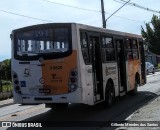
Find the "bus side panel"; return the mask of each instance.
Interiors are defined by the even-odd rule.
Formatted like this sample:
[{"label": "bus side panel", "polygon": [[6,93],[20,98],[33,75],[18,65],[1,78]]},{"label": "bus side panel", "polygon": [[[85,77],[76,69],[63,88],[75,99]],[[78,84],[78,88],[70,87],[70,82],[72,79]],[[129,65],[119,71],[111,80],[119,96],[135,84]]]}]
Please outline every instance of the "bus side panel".
[{"label": "bus side panel", "polygon": [[81,82],[82,82],[83,98],[83,102],[86,104],[90,105],[94,105],[94,90],[93,79],[92,66],[90,65],[83,65],[83,67],[81,69],[82,74],[81,77],[82,75],[81,79],[82,78]]},{"label": "bus side panel", "polygon": [[94,92],[93,79],[92,66],[90,65],[86,65],[84,61],[81,49],[80,36],[79,27],[77,24],[77,31],[76,35],[77,33],[78,48],[79,52],[78,53],[78,66],[79,74],[80,78],[79,76],[79,82],[80,80],[79,84],[82,89],[82,103],[90,105],[94,105]]},{"label": "bus side panel", "polygon": [[[13,98],[14,96],[13,100],[14,98],[14,103],[22,103],[23,101],[22,102],[22,97],[21,93],[17,93],[16,91],[15,80],[17,80],[13,78],[13,75],[12,77],[12,81],[13,91]],[[16,63],[16,61],[12,59],[11,63],[12,67],[11,67],[12,69],[11,72],[13,74],[11,75],[17,74],[15,69],[13,69],[13,65],[16,65],[15,61]]]},{"label": "bus side panel", "polygon": [[103,66],[103,81],[104,95],[105,93],[106,86],[108,79],[111,79],[113,81],[115,92],[115,96],[118,96],[119,94],[118,79],[118,72],[117,63],[103,63],[102,68]]},{"label": "bus side panel", "polygon": [[19,104],[23,103],[22,99],[22,95],[21,94],[17,94],[14,89],[13,91],[13,95],[14,99],[13,97],[14,103],[19,103]]},{"label": "bus side panel", "polygon": [[129,87],[128,91],[133,90],[135,86],[135,81],[136,73],[138,72],[140,75],[140,68],[141,70],[140,61],[138,60],[129,60],[128,63],[128,69],[127,67],[128,71],[128,84],[129,82],[128,87]]},{"label": "bus side panel", "polygon": [[14,103],[22,103],[22,95],[17,93],[15,90],[15,84],[14,86],[15,79],[13,78],[13,74],[15,74],[16,70],[13,70],[13,68],[16,68],[14,67],[18,65],[14,59],[14,32],[12,32],[11,37],[12,35],[11,40],[11,57],[12,55],[11,60],[11,73],[12,77],[11,75],[12,79],[13,93],[13,98],[14,96],[13,100],[14,98]]}]

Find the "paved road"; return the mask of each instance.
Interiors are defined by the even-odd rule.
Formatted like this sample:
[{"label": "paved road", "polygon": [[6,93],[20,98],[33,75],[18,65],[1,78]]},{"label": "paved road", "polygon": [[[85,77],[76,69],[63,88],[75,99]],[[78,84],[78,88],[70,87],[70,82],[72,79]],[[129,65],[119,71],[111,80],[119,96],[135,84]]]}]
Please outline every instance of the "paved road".
[{"label": "paved road", "polygon": [[[95,121],[93,122],[88,122],[88,124],[90,123],[94,123],[93,126],[97,126],[91,129],[116,129],[114,128],[107,128],[105,127],[106,125],[105,121],[122,121],[129,117],[131,114],[143,106],[147,103],[151,101],[155,98],[160,94],[160,72],[156,72],[156,74],[152,75],[148,75],[147,78],[148,83],[146,85],[142,86],[138,89],[139,93],[135,96],[126,95],[118,100],[116,102],[113,107],[107,109],[102,105],[104,104],[99,104],[95,106],[91,107],[91,106],[76,104],[71,104],[68,109],[61,111],[57,111],[47,108],[46,109],[42,103],[42,105],[30,106],[22,106],[17,104],[5,107],[0,109],[0,122],[1,120],[10,121],[22,121],[20,120],[27,121],[36,121],[34,122],[43,121]],[[8,130],[12,130],[12,128],[8,128]],[[99,126],[98,122],[99,123],[100,122],[97,121],[101,121]],[[91,128],[91,126],[87,128],[85,129]],[[71,122],[69,123],[73,123],[75,122]]]}]

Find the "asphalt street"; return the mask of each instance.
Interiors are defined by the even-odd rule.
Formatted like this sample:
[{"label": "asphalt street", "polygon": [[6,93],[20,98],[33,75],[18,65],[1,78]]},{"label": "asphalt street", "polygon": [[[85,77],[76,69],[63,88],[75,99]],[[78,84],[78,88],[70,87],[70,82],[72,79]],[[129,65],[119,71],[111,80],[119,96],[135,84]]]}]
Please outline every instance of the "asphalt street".
[{"label": "asphalt street", "polygon": [[[114,130],[115,129],[121,129],[117,127],[107,127],[105,123],[105,122],[110,121],[137,121],[141,119],[143,120],[141,121],[147,121],[151,119],[153,119],[151,121],[157,120],[159,121],[160,120],[159,116],[153,117],[157,114],[155,113],[160,113],[158,104],[160,100],[158,97],[160,93],[160,72],[156,72],[155,74],[151,75],[151,74],[147,76],[147,84],[138,88],[138,95],[134,96],[127,95],[117,100],[113,107],[106,109],[103,104],[99,104],[95,106],[91,106],[80,104],[70,104],[68,108],[62,111],[56,111],[53,109],[45,108],[44,104],[38,105],[29,105],[31,106],[25,105],[15,104],[7,106],[0,108],[0,121],[20,121],[31,122],[29,121],[38,122],[50,122],[55,123],[55,121],[64,122],[68,121],[68,127],[65,127],[65,129],[77,129],[75,128],[81,129],[83,125],[82,122],[88,122],[88,125],[86,129],[103,129],[109,130],[108,129]],[[82,126],[78,127],[72,127],[73,123],[77,123],[81,122]],[[62,129],[63,124],[62,122],[61,127],[53,127],[56,129]],[[126,127],[122,129],[134,129],[137,127],[131,128],[133,127]],[[13,128],[6,128],[4,129],[11,130],[15,128]],[[99,122],[103,124],[98,125]],[[152,110],[152,112],[148,112]],[[156,128],[153,129],[157,129],[157,126]],[[150,117],[152,118],[147,118]]]}]

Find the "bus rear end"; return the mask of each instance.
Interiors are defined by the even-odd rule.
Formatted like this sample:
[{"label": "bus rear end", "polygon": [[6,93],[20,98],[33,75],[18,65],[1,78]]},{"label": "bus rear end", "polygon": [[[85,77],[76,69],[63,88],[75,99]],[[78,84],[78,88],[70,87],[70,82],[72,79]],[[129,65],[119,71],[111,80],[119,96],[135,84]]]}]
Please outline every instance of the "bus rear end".
[{"label": "bus rear end", "polygon": [[79,74],[78,71],[77,57],[76,44],[74,45],[72,44],[73,40],[72,34],[74,29],[71,28],[75,25],[73,24],[46,24],[42,25],[37,25],[23,28],[15,30],[12,33],[12,78],[14,89],[13,91],[15,103],[30,104],[46,103],[81,103],[82,99],[81,94],[81,89],[78,85],[79,80],[78,79]]}]

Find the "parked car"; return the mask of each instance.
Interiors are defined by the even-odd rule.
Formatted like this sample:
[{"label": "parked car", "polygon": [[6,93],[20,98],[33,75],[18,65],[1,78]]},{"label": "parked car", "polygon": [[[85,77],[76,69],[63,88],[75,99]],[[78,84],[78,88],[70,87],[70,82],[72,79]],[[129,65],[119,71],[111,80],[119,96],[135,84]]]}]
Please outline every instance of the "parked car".
[{"label": "parked car", "polygon": [[155,71],[154,65],[149,62],[145,62],[146,68],[146,72],[147,76],[149,73],[153,73],[154,75]]}]

